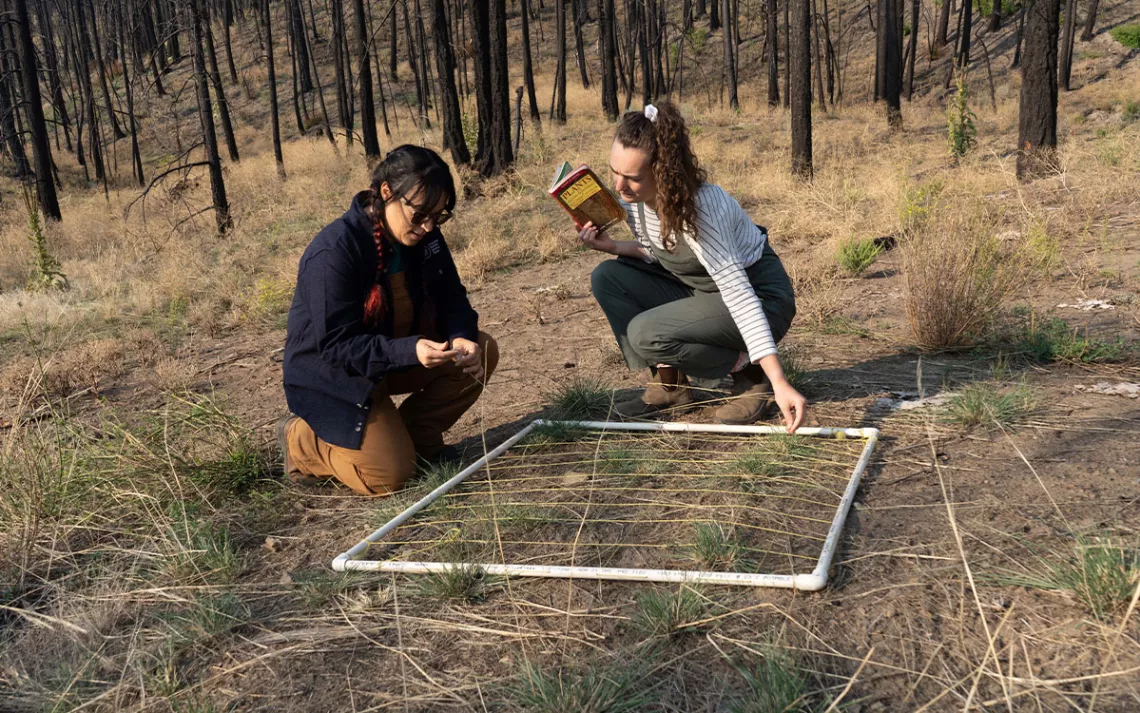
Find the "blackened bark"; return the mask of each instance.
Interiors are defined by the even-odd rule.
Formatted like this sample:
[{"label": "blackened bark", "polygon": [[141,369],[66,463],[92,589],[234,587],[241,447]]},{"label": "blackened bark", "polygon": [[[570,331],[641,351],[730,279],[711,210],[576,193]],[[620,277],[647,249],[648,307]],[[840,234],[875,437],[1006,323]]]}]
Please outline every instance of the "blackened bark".
[{"label": "blackened bark", "polygon": [[1023,10],[1020,14],[1016,36],[1014,56],[1010,64],[1011,69],[1019,67],[1021,60],[1025,21],[1026,12]]},{"label": "blackened bark", "polygon": [[905,83],[905,96],[908,101],[912,100],[914,84],[914,73],[917,50],[917,40],[921,9],[921,0],[912,0],[911,5],[911,31],[908,40],[908,44]]},{"label": "blackened bark", "polygon": [[[398,80],[398,34],[397,13],[398,5],[393,3],[388,16],[390,41],[389,46],[389,70],[392,81]],[[377,67],[377,73],[381,73],[381,69]]]},{"label": "blackened bark", "polygon": [[588,74],[583,32],[587,14],[585,0],[571,0],[574,13],[574,29],[576,60],[579,69],[580,77],[583,88],[589,88],[590,84]]},{"label": "blackened bark", "polygon": [[1060,45],[1059,70],[1059,87],[1065,91],[1070,91],[1071,87],[1072,63],[1073,51],[1076,34],[1077,16],[1077,0],[1066,0],[1066,14],[1063,26],[1064,30]]},{"label": "blackened bark", "polygon": [[780,101],[779,82],[779,45],[777,11],[777,0],[766,0],[766,18],[768,81],[767,94],[768,106],[773,108],[779,106]]},{"label": "blackened bark", "polygon": [[145,74],[145,68],[141,67],[140,53],[134,52],[130,53],[130,57],[134,59],[133,73],[130,67],[125,37],[127,24],[124,6],[128,0],[121,0],[116,4],[117,18],[118,39],[122,61],[122,73],[127,103],[127,115],[128,131],[130,136],[133,173],[140,187],[145,185],[145,177],[138,137],[138,126],[134,111],[133,88],[134,76],[140,72]]},{"label": "blackened bark", "polygon": [[269,0],[260,0],[262,17],[265,28],[265,33],[264,37],[266,54],[270,105],[270,119],[274,152],[278,175],[283,180],[286,176],[283,161],[279,115],[279,106],[272,35],[272,20],[269,7]]},{"label": "blackened bark", "polygon": [[368,47],[369,37],[366,31],[366,18],[363,0],[352,0],[355,14],[355,30],[358,61],[358,71],[357,75],[361,120],[362,137],[366,156],[370,159],[377,159],[381,156],[376,126],[375,109],[372,88],[372,79]]},{"label": "blackened bark", "polygon": [[[650,54],[645,5],[639,1],[635,0],[633,7],[637,8],[637,25],[636,29],[637,49],[639,55],[642,78],[642,96],[643,104],[649,104],[654,97],[654,76]],[[712,8],[717,8],[719,0],[713,0]]]},{"label": "blackened bark", "polygon": [[535,83],[533,70],[530,31],[530,0],[521,0],[521,23],[523,47],[524,83],[528,104],[530,119],[537,124],[541,123],[540,113],[537,102]]},{"label": "blackened bark", "polygon": [[63,93],[62,82],[60,78],[59,59],[56,47],[48,3],[40,1],[37,5],[38,19],[44,46],[43,50],[48,77],[51,102],[55,119],[63,129],[65,138],[65,144],[68,151],[73,151],[71,137],[70,121]]},{"label": "blackened bark", "polygon": [[1090,0],[1086,18],[1084,28],[1080,37],[1081,41],[1089,41],[1093,38],[1097,14],[1098,10],[1099,0]]},{"label": "blackened bark", "polygon": [[234,23],[233,10],[233,0],[222,0],[223,14],[223,30],[224,46],[228,68],[232,84],[238,84],[238,77],[235,63],[233,57],[231,33],[231,27]]},{"label": "blackened bark", "polygon": [[608,120],[613,121],[617,119],[619,114],[619,108],[617,95],[616,42],[615,30],[616,22],[614,0],[598,0],[599,47],[601,56],[602,74],[602,105]]},{"label": "blackened bark", "polygon": [[198,103],[198,111],[202,130],[211,185],[211,191],[218,234],[224,234],[232,225],[221,166],[213,117],[203,46],[202,19],[198,0],[189,0],[193,39],[193,48],[194,78]]},{"label": "blackened bark", "polygon": [[227,101],[225,96],[212,35],[207,7],[203,20],[203,28],[202,33],[205,40],[209,71],[209,75],[217,100],[217,109],[230,159],[237,163],[240,159],[236,139],[234,133]]},{"label": "blackened bark", "polygon": [[297,69],[300,91],[306,94],[312,91],[314,87],[310,69],[309,51],[305,37],[305,32],[303,22],[303,9],[300,4],[299,0],[287,0],[288,19],[291,24],[291,34],[294,39],[293,50],[296,56],[294,63]]},{"label": "blackened bark", "polygon": [[963,17],[959,42],[959,49],[957,65],[961,69],[966,69],[969,65],[971,45],[973,12],[973,0],[963,0]]},{"label": "blackened bark", "polygon": [[[827,106],[823,83],[823,71],[822,54],[820,48],[820,37],[821,23],[819,17],[817,0],[812,0],[812,44],[816,101],[825,112]],[[885,0],[889,2],[895,2],[895,0]]]},{"label": "blackened bark", "polygon": [[792,2],[795,2],[799,0],[784,0],[783,5],[784,10],[783,15],[784,23],[785,53],[785,67],[784,78],[785,82],[784,103],[784,108],[790,108],[791,88],[791,60],[790,7]]},{"label": "blackened bark", "polygon": [[724,71],[730,109],[739,110],[739,103],[737,87],[735,48],[736,44],[733,34],[734,26],[732,19],[732,0],[721,0],[721,6],[725,19],[723,37]]},{"label": "blackened bark", "polygon": [[345,73],[345,66],[347,58],[344,48],[344,24],[342,0],[331,0],[330,10],[332,27],[333,60],[339,122],[344,131],[348,145],[352,146],[352,112],[350,103],[351,87]]},{"label": "blackened bark", "polygon": [[[301,20],[299,29],[301,43],[306,46],[306,54],[310,60],[310,69],[315,85],[319,108],[321,113],[322,127],[327,140],[335,147],[335,138],[332,132],[319,71],[313,47],[309,39],[308,28],[305,24],[303,15],[298,7]],[[314,38],[317,38],[314,27]],[[218,92],[221,97],[220,86]]]},{"label": "blackened bark", "polygon": [[[287,15],[287,29],[290,35],[292,51],[290,52],[291,66],[291,76],[292,102],[297,130],[299,136],[304,136],[306,132],[305,122],[307,118],[307,111],[302,110],[303,95],[300,89],[298,79],[298,54],[296,50],[297,39],[292,34],[293,26]],[[290,5],[286,4],[286,11],[288,14]]]},{"label": "blackened bark", "polygon": [[1058,77],[1059,0],[1028,0],[1025,10],[1024,53],[1022,59],[1022,83],[1020,97],[1017,175],[1020,180],[1027,181],[1056,170]]},{"label": "blackened bark", "polygon": [[[99,80],[104,109],[108,116],[115,139],[125,138],[126,134],[119,125],[112,105],[103,53],[101,49],[96,20],[93,5],[86,4],[87,13],[84,12],[83,5],[80,0],[76,0],[76,8],[79,19],[78,30],[81,34],[81,45],[89,55],[94,57]],[[89,41],[86,28],[88,12],[89,14],[91,36]]]},{"label": "blackened bark", "polygon": [[719,29],[721,26],[720,9],[720,0],[711,0],[709,7],[709,28],[710,32]]},{"label": "blackened bark", "polygon": [[83,28],[83,11],[79,0],[75,0],[73,6],[72,29],[74,37],[72,42],[73,62],[79,78],[78,82],[84,101],[88,137],[89,161],[93,163],[96,179],[102,181],[106,177],[102,147],[98,128],[99,124],[95,104],[94,90],[90,78],[90,67],[87,60],[89,52],[86,42],[86,34]]},{"label": "blackened bark", "polygon": [[898,33],[897,2],[893,0],[880,0],[878,31],[880,35],[878,65],[880,69],[882,97],[886,101],[888,126],[892,131],[900,129],[902,124],[901,105],[902,71]]},{"label": "blackened bark", "polygon": [[813,175],[811,121],[811,97],[810,0],[790,0],[791,10],[789,43],[791,84],[788,92],[791,108],[792,156],[792,174],[809,181]]},{"label": "blackened bark", "polygon": [[39,208],[47,219],[61,221],[61,214],[52,171],[52,156],[39,85],[35,49],[32,38],[30,19],[26,0],[15,0],[16,27],[23,97],[28,127],[30,131]]},{"label": "blackened bark", "polygon": [[[555,83],[550,117],[555,123],[564,124],[566,120],[566,61],[567,57],[566,30],[566,18],[565,5],[568,0],[555,0],[555,40],[556,66]],[[478,79],[478,66],[476,73]]]},{"label": "blackened bark", "polygon": [[453,161],[457,165],[469,164],[471,159],[464,135],[455,77],[456,64],[449,39],[448,19],[444,0],[433,0],[433,35],[436,39],[435,43],[435,54],[439,84],[438,99],[442,112],[442,127],[444,144],[450,151]]},{"label": "blackened bark", "polygon": [[948,41],[949,20],[952,10],[953,0],[940,0],[941,4],[939,17],[936,30],[935,39],[935,45],[939,47],[947,45]]},{"label": "blackened bark", "polygon": [[508,168],[514,161],[511,145],[510,128],[511,124],[508,63],[507,55],[506,0],[489,0],[489,41],[479,46],[488,56],[479,56],[478,61],[484,68],[484,73],[489,75],[489,102],[491,115],[489,125],[489,134],[484,145],[486,149],[477,165],[478,172],[485,177],[499,174]]},{"label": "blackened bark", "polygon": [[989,29],[990,32],[996,32],[1000,30],[1002,23],[1002,15],[1001,8],[1002,4],[1001,0],[993,0],[992,9],[991,9]]}]

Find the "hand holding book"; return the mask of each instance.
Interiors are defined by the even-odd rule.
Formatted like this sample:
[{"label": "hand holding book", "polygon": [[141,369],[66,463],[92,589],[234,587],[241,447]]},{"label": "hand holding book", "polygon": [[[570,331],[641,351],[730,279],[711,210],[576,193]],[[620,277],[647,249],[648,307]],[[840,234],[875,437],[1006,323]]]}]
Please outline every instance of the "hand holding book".
[{"label": "hand holding book", "polygon": [[558,168],[548,192],[568,213],[580,230],[590,223],[600,232],[625,219],[625,212],[611,192],[605,188],[594,172],[588,166],[582,165],[575,169],[571,168],[569,163],[563,162]]}]

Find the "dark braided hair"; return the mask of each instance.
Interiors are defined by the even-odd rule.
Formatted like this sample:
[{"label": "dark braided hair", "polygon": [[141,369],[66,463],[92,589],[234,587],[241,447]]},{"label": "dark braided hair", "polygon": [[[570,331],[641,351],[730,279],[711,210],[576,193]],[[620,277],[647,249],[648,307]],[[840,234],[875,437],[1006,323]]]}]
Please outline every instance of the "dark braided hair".
[{"label": "dark braided hair", "polygon": [[670,252],[675,248],[677,233],[686,232],[694,238],[698,238],[696,200],[698,189],[707,179],[707,174],[700,166],[690,144],[689,133],[680,111],[672,101],[666,99],[655,105],[658,110],[656,121],[652,121],[639,110],[623,114],[614,139],[624,147],[644,150],[649,157],[657,187],[657,211],[661,219],[661,234],[663,243]]},{"label": "dark braided hair", "polygon": [[[379,280],[387,271],[393,248],[388,236],[390,232],[385,218],[385,206],[389,202],[406,198],[416,210],[429,211],[434,209],[443,198],[445,211],[452,211],[456,203],[456,189],[449,166],[436,152],[423,147],[406,144],[393,149],[376,167],[372,174],[370,186],[371,194],[366,204],[371,207],[374,225],[374,238],[378,257],[377,280],[366,297],[364,307],[364,320],[367,326],[374,327],[386,318],[387,307],[384,303],[384,294]],[[391,191],[391,197],[385,201],[381,196],[381,186],[386,183]]]}]

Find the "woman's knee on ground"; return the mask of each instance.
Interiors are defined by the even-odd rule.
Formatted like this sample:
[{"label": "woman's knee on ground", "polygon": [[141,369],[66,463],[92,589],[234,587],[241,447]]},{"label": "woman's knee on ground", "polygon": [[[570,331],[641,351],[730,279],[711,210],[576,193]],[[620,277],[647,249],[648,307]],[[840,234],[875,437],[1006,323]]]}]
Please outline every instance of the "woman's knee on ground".
[{"label": "woman's knee on ground", "polygon": [[376,496],[390,495],[402,489],[404,485],[415,473],[415,458],[414,453],[410,457],[405,453],[382,454],[368,453],[368,457],[354,458],[353,462],[344,464],[351,472],[337,472],[337,478],[360,494]]}]

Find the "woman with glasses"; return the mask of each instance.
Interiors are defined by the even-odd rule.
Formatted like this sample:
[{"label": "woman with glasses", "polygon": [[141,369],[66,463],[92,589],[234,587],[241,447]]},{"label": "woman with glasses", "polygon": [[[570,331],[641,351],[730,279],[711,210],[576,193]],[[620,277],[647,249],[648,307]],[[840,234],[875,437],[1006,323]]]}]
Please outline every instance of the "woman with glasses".
[{"label": "woman with glasses", "polygon": [[[399,490],[412,475],[418,460],[432,462],[455,459],[454,450],[444,445],[443,435],[476,401],[499,360],[495,340],[481,331],[439,227],[450,218],[457,198],[449,166],[434,151],[406,144],[393,150],[374,170],[370,189],[356,195],[346,213],[319,232],[301,257],[294,299],[289,313],[283,370],[285,395],[292,414],[277,422],[277,438],[284,455],[285,474],[296,484],[316,484],[331,477],[364,495],[386,495]],[[391,396],[409,394],[397,409]]]}]

